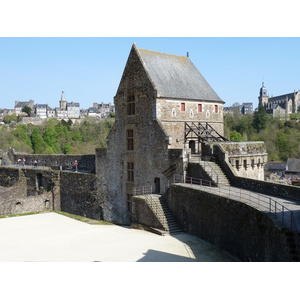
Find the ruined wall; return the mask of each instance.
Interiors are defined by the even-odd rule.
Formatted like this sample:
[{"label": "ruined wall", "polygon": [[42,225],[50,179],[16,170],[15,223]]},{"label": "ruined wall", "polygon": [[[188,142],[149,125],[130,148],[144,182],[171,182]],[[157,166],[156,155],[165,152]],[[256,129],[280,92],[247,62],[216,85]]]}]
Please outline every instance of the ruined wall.
[{"label": "ruined wall", "polygon": [[257,262],[268,261],[279,261],[281,262],[290,260],[289,253],[284,233],[280,231],[266,215],[245,204],[219,196],[207,193],[196,189],[183,187],[176,185],[172,185],[169,190],[167,196],[170,209],[181,225],[187,232],[194,234],[223,250],[228,252],[235,257],[243,261],[250,259]]},{"label": "ruined wall", "polygon": [[52,171],[45,171],[26,169],[0,168],[0,215],[15,214],[53,210],[60,210],[59,176],[58,172]]}]

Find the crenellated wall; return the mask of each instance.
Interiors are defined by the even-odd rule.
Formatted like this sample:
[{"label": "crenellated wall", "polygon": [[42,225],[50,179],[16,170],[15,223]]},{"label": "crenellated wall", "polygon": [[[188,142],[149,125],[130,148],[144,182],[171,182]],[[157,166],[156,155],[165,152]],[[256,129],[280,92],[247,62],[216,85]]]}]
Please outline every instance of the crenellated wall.
[{"label": "crenellated wall", "polygon": [[[264,166],[267,161],[267,153],[265,147],[264,142],[221,142],[219,143],[205,143],[202,148],[204,157],[205,155],[214,156],[218,160],[219,164],[223,165],[225,161],[230,164],[230,171],[236,176],[246,178],[250,178],[264,181]],[[223,170],[227,176],[228,171],[223,168]]]}]

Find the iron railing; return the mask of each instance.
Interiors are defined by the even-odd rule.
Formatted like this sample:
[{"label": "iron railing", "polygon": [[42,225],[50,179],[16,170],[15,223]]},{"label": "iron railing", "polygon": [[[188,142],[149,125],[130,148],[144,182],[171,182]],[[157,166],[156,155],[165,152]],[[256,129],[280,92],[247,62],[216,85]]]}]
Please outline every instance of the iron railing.
[{"label": "iron railing", "polygon": [[277,224],[283,228],[287,228],[292,232],[295,243],[296,253],[300,259],[300,242],[298,234],[298,231],[293,211],[287,208],[277,201],[267,196],[242,189],[230,186],[230,185],[219,187],[214,186],[211,181],[180,175],[175,174],[173,177],[172,183],[181,183],[201,186],[202,190],[238,201],[246,204],[256,209],[268,214],[274,218]]}]

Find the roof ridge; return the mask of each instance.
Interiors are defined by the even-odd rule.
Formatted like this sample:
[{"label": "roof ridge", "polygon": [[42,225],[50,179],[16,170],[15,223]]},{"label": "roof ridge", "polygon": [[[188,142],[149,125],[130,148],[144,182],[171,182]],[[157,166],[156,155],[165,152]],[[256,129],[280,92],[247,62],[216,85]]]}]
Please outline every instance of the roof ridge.
[{"label": "roof ridge", "polygon": [[146,49],[136,48],[140,51],[144,51],[151,52],[159,54],[163,54],[175,56],[182,57],[189,59],[189,57],[182,55],[168,53],[159,51],[148,50]]}]

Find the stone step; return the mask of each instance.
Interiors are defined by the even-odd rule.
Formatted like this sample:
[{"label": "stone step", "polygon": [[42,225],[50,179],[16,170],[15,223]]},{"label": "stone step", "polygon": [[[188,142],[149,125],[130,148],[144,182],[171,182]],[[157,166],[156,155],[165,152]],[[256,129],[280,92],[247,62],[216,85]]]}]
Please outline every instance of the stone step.
[{"label": "stone step", "polygon": [[[168,206],[159,195],[147,195],[147,197],[149,202],[149,197],[151,197],[152,206],[152,210],[168,232],[171,234],[175,234],[183,231],[174,218],[174,217]],[[151,205],[148,201],[148,203],[151,208]]]}]

